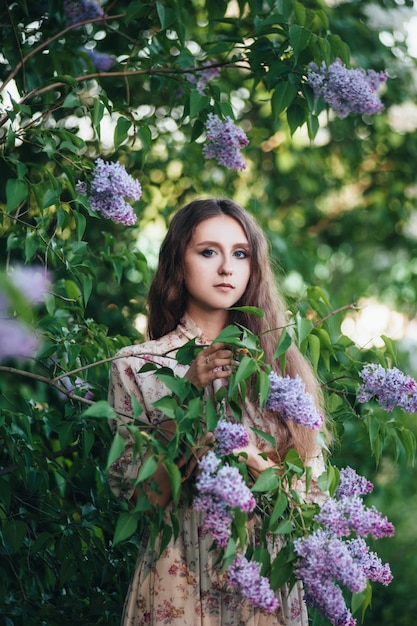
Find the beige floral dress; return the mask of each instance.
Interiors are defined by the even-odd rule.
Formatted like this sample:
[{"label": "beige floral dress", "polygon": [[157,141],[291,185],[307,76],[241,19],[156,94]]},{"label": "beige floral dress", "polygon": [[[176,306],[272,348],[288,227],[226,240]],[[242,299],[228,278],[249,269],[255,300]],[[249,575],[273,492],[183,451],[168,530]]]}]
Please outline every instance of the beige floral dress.
[{"label": "beige floral dress", "polygon": [[[177,540],[173,539],[158,559],[158,543],[152,551],[146,537],[143,537],[134,574],[126,598],[122,621],[123,626],[307,626],[308,622],[301,584],[296,584],[289,593],[286,587],[277,592],[281,607],[272,615],[252,606],[239,592],[228,587],[225,574],[215,565],[216,553],[211,548],[213,542],[211,536],[202,531],[201,513],[193,510],[192,506],[180,506],[175,512],[180,530]],[[189,367],[176,363],[175,357],[176,350],[189,340],[195,338],[197,345],[206,345],[202,332],[186,315],[176,329],[160,339],[122,349],[113,361],[109,398],[116,411],[124,415],[124,421],[133,413],[131,395],[138,399],[145,412],[140,416],[156,425],[163,417],[152,404],[158,399],[168,394],[168,389],[151,372],[137,373],[145,363],[151,361],[171,368],[178,376],[183,376]],[[128,501],[133,496],[133,482],[137,477],[140,461],[133,458],[132,445],[127,430],[120,427],[120,431],[126,438],[126,447],[120,459],[114,463],[109,472],[109,483],[116,496],[122,500]],[[242,420],[251,434],[250,425],[266,431],[261,417],[251,405],[246,405]],[[319,453],[313,464],[313,475],[319,475],[323,469],[321,457]],[[262,442],[254,439],[255,444],[262,448]],[[170,504],[165,513],[169,516]]]}]

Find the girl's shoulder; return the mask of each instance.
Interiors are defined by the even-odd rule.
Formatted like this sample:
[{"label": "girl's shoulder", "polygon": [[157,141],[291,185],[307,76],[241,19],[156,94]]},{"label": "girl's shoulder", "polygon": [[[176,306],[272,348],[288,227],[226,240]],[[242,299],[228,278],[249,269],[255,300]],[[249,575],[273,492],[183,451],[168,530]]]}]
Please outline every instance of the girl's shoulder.
[{"label": "girl's shoulder", "polygon": [[115,359],[124,358],[136,358],[147,360],[152,356],[164,356],[176,351],[181,346],[188,341],[188,338],[178,331],[178,329],[174,329],[174,330],[163,336],[157,339],[147,341],[143,343],[127,346],[119,350],[115,356]]}]

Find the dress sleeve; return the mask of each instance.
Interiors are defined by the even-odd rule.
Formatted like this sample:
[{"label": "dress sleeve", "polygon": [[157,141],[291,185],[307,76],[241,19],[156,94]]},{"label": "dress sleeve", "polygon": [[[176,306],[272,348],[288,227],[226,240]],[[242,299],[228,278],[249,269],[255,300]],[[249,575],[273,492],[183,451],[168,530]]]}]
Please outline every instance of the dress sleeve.
[{"label": "dress sleeve", "polygon": [[110,425],[114,433],[118,430],[119,434],[125,439],[125,448],[119,459],[112,464],[108,472],[108,483],[113,493],[118,499],[129,502],[132,497],[135,489],[134,483],[138,475],[141,462],[139,455],[134,453],[134,441],[130,431],[119,421],[121,420],[126,424],[133,421],[132,396],[136,398],[144,410],[140,418],[147,420],[147,414],[142,392],[133,371],[131,360],[127,357],[120,358],[116,355],[115,359],[112,363],[108,400],[118,415],[118,419],[113,419]]}]

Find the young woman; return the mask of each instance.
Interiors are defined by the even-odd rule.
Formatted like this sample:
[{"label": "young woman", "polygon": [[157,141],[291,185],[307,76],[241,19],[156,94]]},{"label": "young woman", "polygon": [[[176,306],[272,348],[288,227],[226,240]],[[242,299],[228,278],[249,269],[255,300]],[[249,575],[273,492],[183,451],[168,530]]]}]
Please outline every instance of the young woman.
[{"label": "young woman", "polygon": [[[152,372],[137,373],[148,360],[173,368],[176,374],[187,377],[195,386],[211,394],[222,385],[226,385],[231,372],[232,353],[226,344],[212,342],[226,325],[237,322],[260,336],[267,362],[280,374],[280,363],[273,358],[280,331],[286,325],[285,304],[276,290],[268,256],[267,243],[261,230],[249,214],[230,200],[207,199],[192,202],[174,215],[160,252],[159,265],[149,293],[148,343],[122,349],[113,363],[109,400],[126,421],[132,413],[132,395],[141,403],[144,412],[141,416],[167,434],[174,433],[175,425],[157,411],[153,403],[170,392]],[[150,550],[145,537],[126,600],[123,619],[123,626],[308,626],[301,585],[279,591],[280,609],[271,614],[255,608],[236,591],[227,587],[225,574],[215,565],[216,555],[212,548],[212,538],[201,531],[201,514],[193,509],[192,500],[181,505],[174,511],[181,531],[159,558],[156,550]],[[315,477],[323,470],[321,453],[316,443],[316,431],[284,421],[277,413],[267,415],[248,400],[243,410],[242,422],[252,437],[242,456],[254,478],[266,468],[278,464],[289,448],[296,448],[306,463],[312,466]],[[109,478],[112,489],[119,498],[134,503],[139,494],[134,484],[141,461],[132,455],[133,443],[125,431],[126,445],[123,455],[111,468]],[[309,365],[296,347],[292,345],[286,354],[286,375],[300,375],[320,409],[321,405],[320,389]],[[169,481],[162,464],[152,476],[159,489],[145,493],[151,501],[165,507],[167,515],[172,507]],[[189,367],[175,362],[176,350],[194,338],[197,345],[204,346]],[[277,451],[255,436],[251,427],[271,433],[279,444]],[[228,309],[245,305],[256,306],[265,312],[264,318]],[[195,475],[192,465],[188,472],[191,482]]]}]

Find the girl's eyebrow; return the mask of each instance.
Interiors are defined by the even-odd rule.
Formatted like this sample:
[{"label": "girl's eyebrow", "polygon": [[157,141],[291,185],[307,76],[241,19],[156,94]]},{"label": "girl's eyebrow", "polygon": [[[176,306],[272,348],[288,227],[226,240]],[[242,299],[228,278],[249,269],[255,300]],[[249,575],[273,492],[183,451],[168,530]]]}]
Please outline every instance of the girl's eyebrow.
[{"label": "girl's eyebrow", "polygon": [[[194,245],[199,246],[222,246],[221,242],[215,241],[201,241],[203,242],[198,242]],[[237,243],[233,244],[233,247],[249,247],[249,243],[246,241],[247,242]]]}]

